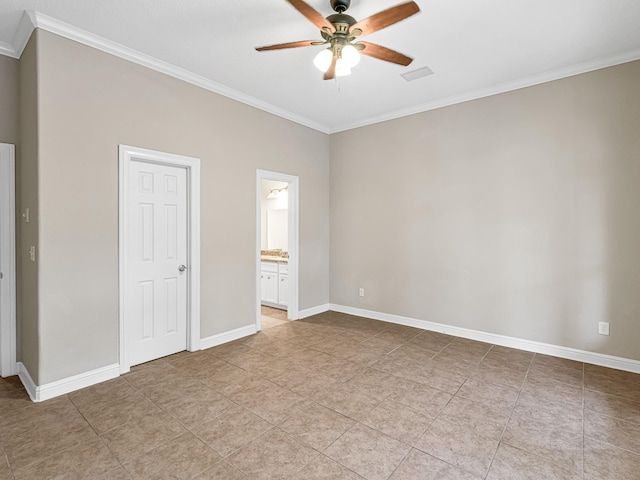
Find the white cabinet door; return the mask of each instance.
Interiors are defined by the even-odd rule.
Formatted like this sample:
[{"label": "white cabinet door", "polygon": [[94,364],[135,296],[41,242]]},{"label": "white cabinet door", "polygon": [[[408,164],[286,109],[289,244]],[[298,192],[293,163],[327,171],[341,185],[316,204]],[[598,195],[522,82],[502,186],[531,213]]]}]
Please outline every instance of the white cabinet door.
[{"label": "white cabinet door", "polygon": [[284,274],[279,274],[279,301],[278,303],[285,306],[288,305],[289,292],[288,279],[288,275]]},{"label": "white cabinet door", "polygon": [[263,300],[271,303],[278,304],[278,274],[271,272],[263,272],[264,277]]},{"label": "white cabinet door", "polygon": [[261,301],[265,301],[266,299],[266,294],[265,296],[266,288],[266,274],[265,272],[261,272],[260,276],[261,292]]}]

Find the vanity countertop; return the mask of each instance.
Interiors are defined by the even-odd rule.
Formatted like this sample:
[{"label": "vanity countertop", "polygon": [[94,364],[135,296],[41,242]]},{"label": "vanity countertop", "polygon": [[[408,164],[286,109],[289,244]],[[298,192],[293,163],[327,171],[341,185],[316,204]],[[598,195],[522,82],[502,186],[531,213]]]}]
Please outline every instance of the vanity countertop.
[{"label": "vanity countertop", "polygon": [[288,258],[286,257],[274,256],[262,255],[261,258],[262,261],[271,262],[284,263],[288,263]]}]

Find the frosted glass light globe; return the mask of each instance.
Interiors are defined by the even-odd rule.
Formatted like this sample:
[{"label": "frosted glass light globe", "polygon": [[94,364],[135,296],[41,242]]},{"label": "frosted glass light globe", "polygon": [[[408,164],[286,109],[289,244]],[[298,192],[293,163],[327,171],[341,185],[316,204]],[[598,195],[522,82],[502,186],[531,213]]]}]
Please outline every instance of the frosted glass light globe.
[{"label": "frosted glass light globe", "polygon": [[337,59],[335,74],[338,78],[339,77],[347,76],[351,74],[351,69],[347,63],[341,58]]},{"label": "frosted glass light globe", "polygon": [[343,61],[348,68],[353,68],[359,63],[360,59],[360,54],[354,46],[350,45],[347,45],[342,48],[341,57]]},{"label": "frosted glass light globe", "polygon": [[314,64],[320,71],[324,73],[328,70],[330,66],[332,61],[333,55],[332,51],[329,49],[325,49],[318,53],[314,59]]}]

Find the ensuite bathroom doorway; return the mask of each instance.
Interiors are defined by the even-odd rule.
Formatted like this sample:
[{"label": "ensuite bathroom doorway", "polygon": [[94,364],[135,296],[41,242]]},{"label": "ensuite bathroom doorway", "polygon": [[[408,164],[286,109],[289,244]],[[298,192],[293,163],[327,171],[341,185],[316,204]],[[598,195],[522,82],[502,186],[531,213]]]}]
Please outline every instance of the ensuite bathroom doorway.
[{"label": "ensuite bathroom doorway", "polygon": [[257,329],[259,330],[279,325],[288,321],[297,319],[297,291],[297,248],[298,244],[297,215],[297,177],[258,170],[257,183],[257,281],[256,285],[257,293]]}]

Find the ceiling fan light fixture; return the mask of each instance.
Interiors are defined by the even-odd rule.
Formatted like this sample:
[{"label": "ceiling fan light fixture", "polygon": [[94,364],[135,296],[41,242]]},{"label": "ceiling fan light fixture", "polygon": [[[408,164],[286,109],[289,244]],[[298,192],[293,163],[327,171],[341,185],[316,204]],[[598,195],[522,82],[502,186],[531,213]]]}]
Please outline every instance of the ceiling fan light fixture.
[{"label": "ceiling fan light fixture", "polygon": [[342,48],[341,57],[342,63],[346,65],[349,69],[357,66],[360,60],[360,54],[356,48],[352,45],[347,45]]},{"label": "ceiling fan light fixture", "polygon": [[329,68],[332,62],[333,54],[330,48],[322,51],[318,53],[314,59],[314,64],[321,72],[325,73]]},{"label": "ceiling fan light fixture", "polygon": [[337,61],[336,65],[335,74],[338,77],[342,77],[347,76],[351,74],[351,69],[349,65],[341,58],[340,57]]}]

